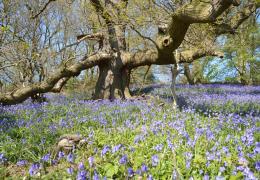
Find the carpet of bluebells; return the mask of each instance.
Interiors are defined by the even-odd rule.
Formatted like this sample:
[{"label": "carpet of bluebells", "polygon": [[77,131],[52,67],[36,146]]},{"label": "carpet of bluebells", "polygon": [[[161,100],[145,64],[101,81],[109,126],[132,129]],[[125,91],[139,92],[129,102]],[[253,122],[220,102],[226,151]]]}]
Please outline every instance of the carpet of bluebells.
[{"label": "carpet of bluebells", "polygon": [[[124,101],[84,101],[78,96],[69,97],[54,95],[47,95],[48,102],[40,104],[34,104],[28,101],[20,105],[0,107],[0,177],[15,179],[28,179],[32,178],[51,179],[76,179],[80,180],[89,179],[168,179],[260,179],[260,137],[259,133],[260,117],[260,86],[250,86],[246,87],[230,85],[218,85],[184,86],[177,86],[179,109],[173,109],[170,101],[171,97],[169,87],[152,86],[147,92],[158,96],[167,103],[163,106],[159,105],[160,103],[153,99]],[[80,148],[75,149],[68,154],[60,151],[55,159],[51,154],[53,148],[59,137],[64,134],[79,134],[83,136],[87,143]]]}]

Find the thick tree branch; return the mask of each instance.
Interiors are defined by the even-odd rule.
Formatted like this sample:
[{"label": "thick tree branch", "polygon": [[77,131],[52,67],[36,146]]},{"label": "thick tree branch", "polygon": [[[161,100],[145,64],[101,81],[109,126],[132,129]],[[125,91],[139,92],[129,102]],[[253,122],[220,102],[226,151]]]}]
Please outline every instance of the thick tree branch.
[{"label": "thick tree branch", "polygon": [[126,66],[130,69],[135,68],[141,66],[156,64],[157,65],[162,65],[175,64],[176,62],[181,63],[190,63],[200,58],[207,56],[216,56],[222,58],[224,57],[224,53],[220,51],[211,49],[208,50],[204,49],[189,49],[191,50],[187,50],[174,54],[172,53],[170,57],[164,58],[164,60],[159,60],[159,55],[157,51],[150,50],[137,52],[132,54],[128,53],[124,53],[122,58],[125,65]]},{"label": "thick tree branch", "polygon": [[178,62],[181,63],[190,63],[196,60],[206,56],[216,56],[220,58],[222,58],[224,57],[224,53],[220,51],[214,50],[194,49],[190,50],[188,50],[178,53],[176,59],[178,59]]},{"label": "thick tree branch", "polygon": [[60,93],[63,87],[67,82],[70,78],[71,77],[65,77],[61,79],[60,79],[56,84],[51,90],[51,92],[56,93]]},{"label": "thick tree branch", "polygon": [[232,5],[238,6],[240,1],[236,0],[203,0],[205,1],[198,0],[194,0],[190,3],[185,5],[181,8],[176,11],[172,16],[172,19],[169,25],[168,31],[165,35],[158,38],[162,51],[169,54],[179,47],[183,40],[190,25],[194,23],[211,23],[215,21],[218,16],[219,16],[227,9]]},{"label": "thick tree branch", "polygon": [[4,105],[10,105],[20,103],[27,99],[28,98],[38,93],[43,93],[50,92],[57,83],[63,78],[71,77],[79,75],[81,71],[103,63],[108,60],[111,59],[111,55],[103,52],[99,52],[92,55],[83,59],[84,60],[75,63],[68,67],[64,66],[57,70],[44,81],[43,82],[15,90],[11,93],[5,94],[0,95],[0,103]]},{"label": "thick tree branch", "polygon": [[259,8],[259,4],[258,6],[257,3],[250,3],[241,10],[234,16],[231,18],[230,23],[214,23],[213,25],[215,29],[216,35],[220,35],[222,34],[229,33],[234,34],[241,24],[246,20],[252,15],[253,15],[257,8]]}]

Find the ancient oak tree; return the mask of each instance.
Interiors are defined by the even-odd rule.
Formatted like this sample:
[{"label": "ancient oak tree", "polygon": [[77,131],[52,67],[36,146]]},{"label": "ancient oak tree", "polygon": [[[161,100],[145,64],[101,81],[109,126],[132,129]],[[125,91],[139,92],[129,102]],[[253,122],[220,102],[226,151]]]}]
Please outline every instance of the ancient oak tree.
[{"label": "ancient oak tree", "polygon": [[[7,105],[19,103],[39,93],[54,92],[59,92],[64,84],[72,77],[77,76],[84,70],[98,65],[99,70],[99,76],[96,85],[94,96],[95,99],[100,99],[107,98],[111,99],[118,98],[127,98],[130,96],[129,87],[131,70],[140,66],[151,65],[162,65],[182,63],[190,63],[197,59],[206,56],[218,56],[222,57],[223,53],[219,51],[212,46],[206,48],[181,46],[190,28],[195,24],[206,24],[210,27],[209,30],[215,32],[215,37],[220,34],[233,32],[243,21],[255,11],[259,4],[254,1],[249,1],[250,7],[240,5],[240,0],[215,0],[171,1],[171,5],[164,4],[164,6],[158,5],[157,1],[149,0],[144,1],[112,0],[91,0],[83,2],[88,5],[84,12],[91,11],[96,20],[95,22],[85,22],[94,25],[90,28],[92,33],[84,34],[78,34],[76,42],[64,46],[57,52],[62,53],[68,48],[76,46],[84,41],[95,41],[97,45],[96,50],[91,53],[87,53],[79,59],[70,61],[71,57],[69,55],[62,59],[63,56],[58,56],[63,60],[59,60],[59,67],[46,74],[42,81],[31,83],[15,88],[10,93],[4,93],[0,95],[0,103]],[[52,14],[50,4],[63,3],[56,0],[48,0],[36,9],[32,9],[29,18],[32,22],[42,17],[47,10],[51,13],[44,18],[49,18]],[[153,8],[158,7],[162,9],[166,8],[165,13],[165,19],[161,20],[162,17],[156,17],[136,19],[135,14],[145,13],[145,9],[149,6]],[[129,47],[129,39],[131,40],[133,32],[143,40],[141,43],[142,48]],[[150,32],[157,31],[156,35],[148,36],[143,33],[142,24],[146,26],[151,26]],[[70,2],[70,6],[81,6],[83,1],[75,0]],[[135,9],[135,3],[144,3],[143,9]],[[61,35],[65,40],[69,39],[69,31]],[[232,16],[231,24],[226,23],[225,18]],[[242,10],[236,12],[236,7]],[[243,13],[243,8],[247,8],[245,13]],[[161,11],[159,15],[164,15]],[[68,27],[68,22],[64,28]],[[149,41],[145,45],[144,41]],[[35,48],[36,53],[39,49]],[[63,16],[60,13],[58,17]],[[52,49],[57,48],[54,45]],[[78,51],[75,47],[74,51]],[[42,28],[47,31],[46,28]]]}]

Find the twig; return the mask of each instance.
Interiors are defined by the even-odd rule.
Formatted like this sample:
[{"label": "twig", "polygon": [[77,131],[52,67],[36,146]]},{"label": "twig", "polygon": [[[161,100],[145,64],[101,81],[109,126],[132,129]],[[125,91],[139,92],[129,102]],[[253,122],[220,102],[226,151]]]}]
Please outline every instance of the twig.
[{"label": "twig", "polygon": [[44,12],[44,11],[51,2],[55,1],[57,0],[49,0],[43,7],[36,15],[32,16],[32,19],[36,19],[40,14]]}]

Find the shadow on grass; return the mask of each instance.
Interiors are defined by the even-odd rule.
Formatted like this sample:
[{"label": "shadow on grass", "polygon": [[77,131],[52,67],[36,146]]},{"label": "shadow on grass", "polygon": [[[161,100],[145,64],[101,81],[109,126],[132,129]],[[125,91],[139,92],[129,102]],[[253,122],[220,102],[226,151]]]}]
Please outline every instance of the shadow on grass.
[{"label": "shadow on grass", "polygon": [[9,134],[10,130],[18,128],[16,117],[13,115],[5,113],[1,111],[0,114],[0,132]]}]

